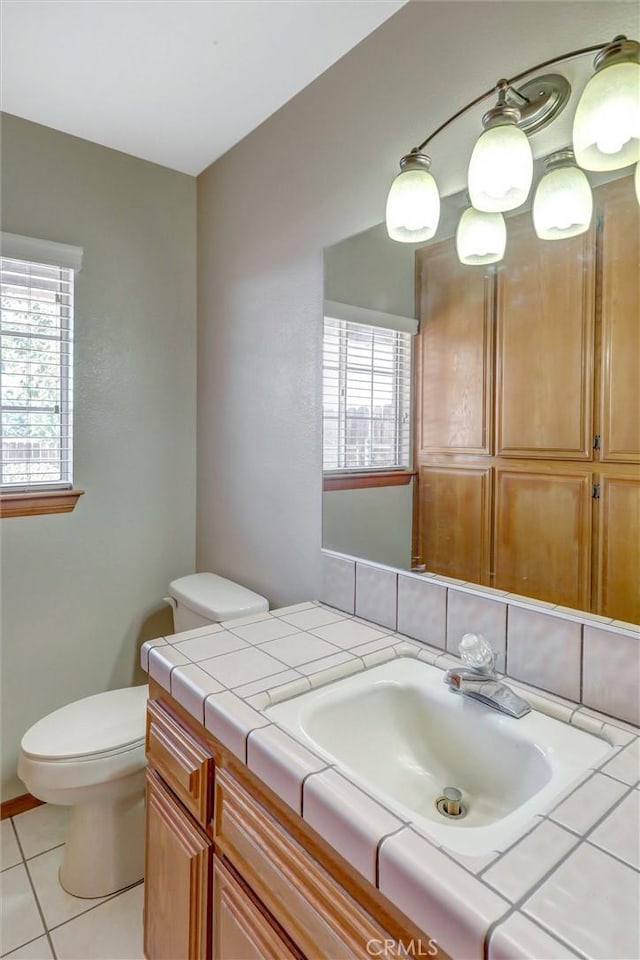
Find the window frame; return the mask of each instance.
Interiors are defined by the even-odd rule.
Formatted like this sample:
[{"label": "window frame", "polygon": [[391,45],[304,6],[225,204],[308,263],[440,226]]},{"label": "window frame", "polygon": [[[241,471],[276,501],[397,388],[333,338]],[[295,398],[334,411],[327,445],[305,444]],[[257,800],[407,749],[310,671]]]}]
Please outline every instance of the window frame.
[{"label": "window frame", "polygon": [[[408,485],[416,474],[412,464],[413,446],[413,336],[409,341],[408,368],[400,373],[400,377],[409,377],[409,388],[407,397],[408,413],[407,464],[363,467],[347,467],[324,469],[324,452],[325,423],[324,402],[325,336],[327,320],[350,324],[357,323],[370,327],[378,327],[392,334],[416,334],[418,325],[415,319],[393,315],[334,301],[325,301],[323,320],[323,346],[322,357],[323,395],[322,399],[323,415],[323,491],[369,488]],[[338,379],[344,378],[346,384],[346,360],[340,348],[338,359]],[[394,392],[395,423],[399,423],[398,410],[400,393],[397,380]],[[394,376],[398,377],[397,360],[401,356],[396,347]]]},{"label": "window frame", "polygon": [[[0,484],[0,514],[1,518],[72,512],[84,491],[73,486],[72,416],[73,348],[74,297],[76,273],[80,270],[83,252],[81,248],[55,242],[2,233],[0,237],[2,258],[28,264],[36,268],[43,266],[61,271],[60,282],[70,283],[69,303],[62,306],[60,314],[60,349],[58,370],[60,386],[60,410],[61,476],[67,466],[67,476],[63,479],[46,483],[22,484]],[[35,330],[16,334],[30,339],[38,336]],[[65,448],[70,456],[67,463],[62,459]]]}]

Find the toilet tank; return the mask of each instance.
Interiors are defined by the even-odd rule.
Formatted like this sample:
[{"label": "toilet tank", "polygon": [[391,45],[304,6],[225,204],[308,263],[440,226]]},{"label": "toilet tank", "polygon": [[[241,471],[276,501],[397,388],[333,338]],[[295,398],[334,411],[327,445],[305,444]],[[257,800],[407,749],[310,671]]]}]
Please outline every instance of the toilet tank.
[{"label": "toilet tank", "polygon": [[266,612],[269,608],[268,602],[265,598],[230,580],[208,572],[202,572],[179,578],[170,583],[167,601],[173,607],[174,629],[176,633],[213,623]]}]

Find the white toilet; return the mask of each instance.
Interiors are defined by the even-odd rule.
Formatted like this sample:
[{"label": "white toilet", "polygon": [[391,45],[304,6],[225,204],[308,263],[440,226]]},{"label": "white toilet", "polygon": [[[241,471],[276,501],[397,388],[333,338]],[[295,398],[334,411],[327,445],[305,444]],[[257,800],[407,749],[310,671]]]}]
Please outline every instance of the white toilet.
[{"label": "white toilet", "polygon": [[[77,897],[92,898],[105,896],[140,880],[144,872],[144,810],[145,716],[148,688],[144,685],[100,693],[64,706],[34,724],[23,737],[18,765],[18,774],[32,795],[51,804],[72,806],[72,810],[60,873],[60,882],[67,891]],[[264,598],[230,581],[208,572],[180,578],[170,584],[168,601],[174,609],[174,625],[177,632],[211,623],[267,611],[268,603]]]}]

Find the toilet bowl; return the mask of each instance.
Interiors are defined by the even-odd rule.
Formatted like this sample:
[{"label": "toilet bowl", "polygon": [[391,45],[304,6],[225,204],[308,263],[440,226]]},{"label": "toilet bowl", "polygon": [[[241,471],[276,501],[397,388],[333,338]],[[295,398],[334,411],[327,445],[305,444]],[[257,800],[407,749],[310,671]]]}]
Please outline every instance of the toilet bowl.
[{"label": "toilet bowl", "polygon": [[[101,693],[69,704],[38,721],[23,737],[18,765],[18,774],[32,795],[43,801],[72,808],[60,872],[60,882],[66,891],[77,897],[90,898],[105,896],[141,880],[144,873],[144,821],[145,717],[148,689],[146,685]],[[174,627],[178,631],[267,611],[268,603],[264,598],[228,580],[210,573],[199,573],[180,578],[170,584],[168,601],[174,609]]]},{"label": "toilet bowl", "polygon": [[145,685],[97,694],[67,705],[38,721],[23,737],[18,765],[18,774],[32,795],[46,802],[72,807],[60,874],[61,885],[72,895],[89,898],[104,896],[140,880],[144,871],[144,822],[145,714],[148,689]]}]

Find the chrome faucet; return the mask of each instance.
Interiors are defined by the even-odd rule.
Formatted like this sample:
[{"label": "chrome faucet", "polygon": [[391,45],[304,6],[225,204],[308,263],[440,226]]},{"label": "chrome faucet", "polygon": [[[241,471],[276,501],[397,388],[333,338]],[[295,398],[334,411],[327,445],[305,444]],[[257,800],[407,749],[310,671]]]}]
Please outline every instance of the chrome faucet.
[{"label": "chrome faucet", "polygon": [[461,658],[471,669],[451,669],[445,673],[444,681],[452,691],[479,701],[490,707],[515,718],[521,718],[530,712],[530,705],[505,684],[498,680],[495,674],[495,654],[481,635],[465,634],[459,647]]}]

